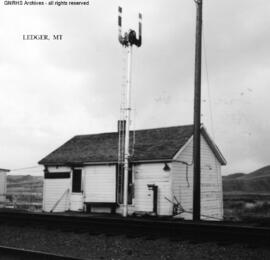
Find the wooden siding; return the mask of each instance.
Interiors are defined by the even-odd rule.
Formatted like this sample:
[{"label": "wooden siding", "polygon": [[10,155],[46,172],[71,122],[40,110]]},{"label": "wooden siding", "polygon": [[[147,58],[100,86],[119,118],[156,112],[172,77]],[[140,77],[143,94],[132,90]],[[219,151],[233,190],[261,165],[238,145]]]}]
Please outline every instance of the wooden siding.
[{"label": "wooden siding", "polygon": [[[222,187],[221,166],[203,137],[201,135],[201,211],[202,219],[214,220],[223,218],[223,198]],[[173,194],[181,204],[186,211],[192,212],[193,208],[193,165],[187,167],[185,164],[178,162],[172,162],[172,188]],[[175,159],[181,161],[189,163],[187,164],[192,164],[193,145],[192,139],[186,146],[181,153],[177,155]],[[179,216],[188,219],[192,219],[192,213],[184,213]]]},{"label": "wooden siding", "polygon": [[[135,211],[142,212],[140,211],[147,212],[153,212],[153,191],[149,190],[147,184],[154,184],[158,186],[158,207],[157,209],[158,215],[172,215],[172,205],[164,197],[171,199],[171,180],[169,171],[163,171],[164,163],[150,163],[148,164],[142,164],[135,166],[134,175],[134,180],[135,182],[134,187],[135,197],[134,199]],[[168,165],[171,167],[171,164]]]},{"label": "wooden siding", "polygon": [[84,190],[85,202],[116,202],[116,170],[115,165],[100,165],[98,166],[88,166],[84,168],[84,181],[85,179]]},{"label": "wooden siding", "polygon": [[6,198],[6,184],[7,176],[5,172],[0,171],[0,202],[5,202]]},{"label": "wooden siding", "polygon": [[[45,179],[44,182],[44,201],[43,210],[46,212],[52,211],[51,210],[55,204],[61,197],[64,193],[70,186],[70,180],[68,179]],[[67,193],[63,199],[62,199],[54,210],[54,212],[63,212],[69,209],[69,194],[71,193]]]},{"label": "wooden siding", "polygon": [[[50,212],[53,207],[55,204],[68,188],[70,192],[71,185],[71,178],[65,178],[63,179],[44,179],[43,192],[43,210],[46,212]],[[63,212],[69,210],[70,206],[70,193],[69,191],[64,197],[57,206],[54,211],[55,212]],[[49,167],[48,170],[50,172],[67,172],[72,170],[68,167]]]},{"label": "wooden siding", "polygon": [[83,194],[81,193],[71,193],[70,200],[70,210],[73,211],[82,211],[83,209]]}]

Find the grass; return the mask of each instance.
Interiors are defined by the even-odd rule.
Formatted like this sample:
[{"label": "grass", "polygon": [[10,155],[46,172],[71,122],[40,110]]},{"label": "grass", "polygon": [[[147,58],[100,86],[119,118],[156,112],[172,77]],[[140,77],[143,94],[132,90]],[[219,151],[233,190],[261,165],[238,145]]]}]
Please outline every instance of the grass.
[{"label": "grass", "polygon": [[6,195],[7,202],[7,206],[14,207],[20,209],[28,210],[33,211],[42,211],[43,189],[43,184],[42,177],[37,177],[26,175],[28,176],[8,176],[7,187],[7,197]]},{"label": "grass", "polygon": [[224,216],[225,220],[234,221],[240,221],[244,222],[261,224],[265,225],[270,226],[270,193],[250,193],[231,192],[227,193],[224,193]]}]

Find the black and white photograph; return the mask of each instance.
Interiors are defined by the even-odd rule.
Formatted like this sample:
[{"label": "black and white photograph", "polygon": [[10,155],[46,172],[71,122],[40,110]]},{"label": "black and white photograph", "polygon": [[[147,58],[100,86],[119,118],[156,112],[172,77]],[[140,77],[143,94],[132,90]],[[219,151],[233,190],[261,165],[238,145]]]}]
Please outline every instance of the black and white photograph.
[{"label": "black and white photograph", "polygon": [[114,260],[139,259],[156,260],[265,260],[270,259],[270,121],[268,117],[270,108],[270,2],[266,0],[146,0],[71,0],[63,1],[41,0],[1,0],[0,8],[0,259],[7,260],[27,259]]}]

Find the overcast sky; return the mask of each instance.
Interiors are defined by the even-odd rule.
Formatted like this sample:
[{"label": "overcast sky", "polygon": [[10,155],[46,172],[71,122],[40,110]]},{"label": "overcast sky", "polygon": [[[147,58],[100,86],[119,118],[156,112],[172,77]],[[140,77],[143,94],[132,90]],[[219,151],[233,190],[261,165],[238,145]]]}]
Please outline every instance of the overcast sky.
[{"label": "overcast sky", "polygon": [[[123,6],[124,17],[123,24],[125,29],[132,28],[137,29],[137,12],[143,12],[143,43],[141,48],[134,48],[132,99],[134,112],[132,117],[133,127],[137,129],[189,124],[193,122],[194,62],[195,34],[195,5],[193,0],[120,0],[116,1],[100,0],[91,0],[88,7],[70,7],[4,6],[2,0],[0,6],[0,152],[0,168],[14,169],[35,166],[40,159],[75,135],[112,131],[116,131],[119,114],[121,85],[125,71],[125,54],[117,39],[117,5]],[[202,121],[228,161],[228,165],[223,168],[223,174],[238,172],[248,172],[263,166],[270,164],[270,122],[268,114],[270,109],[270,0],[204,0],[204,44],[202,90]],[[22,41],[22,34],[63,34],[63,41]],[[26,171],[35,174],[39,170]]]}]

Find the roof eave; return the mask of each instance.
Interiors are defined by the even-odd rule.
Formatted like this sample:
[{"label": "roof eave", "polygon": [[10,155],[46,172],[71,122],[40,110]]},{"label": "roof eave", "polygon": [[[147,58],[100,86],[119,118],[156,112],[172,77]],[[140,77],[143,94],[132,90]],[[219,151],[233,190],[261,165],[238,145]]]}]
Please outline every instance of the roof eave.
[{"label": "roof eave", "polygon": [[[205,139],[210,148],[216,157],[219,162],[220,162],[222,166],[224,166],[228,163],[227,162],[225,158],[222,154],[217,146],[208,133],[203,125],[201,125],[201,134]],[[173,155],[173,160],[174,160],[183,152],[193,139],[193,133],[188,140],[186,142],[174,156]]]},{"label": "roof eave", "polygon": [[[71,163],[63,162],[43,162],[44,163],[40,162],[38,163],[45,166],[67,166],[80,165],[84,166],[93,165],[103,165],[116,164],[119,162],[117,161],[105,161],[101,162],[69,162]],[[131,160],[132,163],[157,163],[172,162],[172,159],[164,158],[162,159],[144,160]]]},{"label": "roof eave", "polygon": [[208,133],[205,127],[202,124],[201,129],[201,133],[210,147],[214,153],[216,157],[221,164],[223,166],[227,165],[227,162],[225,158],[222,154],[218,147],[217,146]]}]

